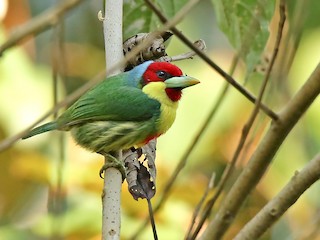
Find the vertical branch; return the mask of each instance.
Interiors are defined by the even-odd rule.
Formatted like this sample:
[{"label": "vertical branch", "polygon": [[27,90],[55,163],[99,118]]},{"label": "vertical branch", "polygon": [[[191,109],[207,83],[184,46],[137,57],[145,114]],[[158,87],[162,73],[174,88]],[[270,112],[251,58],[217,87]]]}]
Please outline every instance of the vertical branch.
[{"label": "vertical branch", "polygon": [[[122,176],[119,170],[115,168],[106,168],[104,176],[104,183],[102,199],[102,239],[120,239],[121,212],[120,214],[121,192]],[[103,27],[105,44],[106,64],[107,76],[113,75],[121,72],[121,67],[116,68],[115,66],[123,59],[122,42],[122,20],[123,2],[120,0],[119,1],[105,0],[105,17],[103,20]],[[121,160],[122,155],[120,152],[115,158]],[[107,156],[105,156],[105,162],[108,162]]]},{"label": "vertical branch", "polygon": [[103,20],[103,27],[105,44],[106,64],[107,76],[114,75],[121,72],[123,68],[118,65],[116,66],[123,58],[123,49],[122,45],[123,41],[122,36],[122,27],[123,5],[123,1],[119,1],[105,0],[105,12]]}]

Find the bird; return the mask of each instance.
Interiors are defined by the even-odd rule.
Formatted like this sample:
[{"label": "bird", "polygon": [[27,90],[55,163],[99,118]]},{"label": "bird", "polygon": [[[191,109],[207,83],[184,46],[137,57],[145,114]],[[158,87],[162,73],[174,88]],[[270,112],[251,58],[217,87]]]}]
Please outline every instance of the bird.
[{"label": "bird", "polygon": [[85,93],[67,109],[55,120],[44,124],[33,129],[21,139],[24,139],[53,130],[70,131],[72,136],[77,144],[90,151],[102,154],[133,148],[138,148],[146,144],[151,140],[158,137],[166,132],[172,125],[175,119],[178,103],[182,95],[182,89],[198,84],[200,81],[192,77],[183,74],[181,69],[175,65],[168,62],[163,62],[147,61],[126,72],[121,73],[107,78]]}]

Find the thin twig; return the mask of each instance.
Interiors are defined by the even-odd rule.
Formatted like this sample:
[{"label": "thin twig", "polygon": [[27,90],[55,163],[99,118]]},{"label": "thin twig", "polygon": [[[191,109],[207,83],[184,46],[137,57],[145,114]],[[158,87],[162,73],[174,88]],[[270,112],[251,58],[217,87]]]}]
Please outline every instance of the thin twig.
[{"label": "thin twig", "polygon": [[0,49],[0,57],[4,51],[20,42],[22,40],[32,35],[35,35],[57,24],[59,20],[60,16],[64,15],[68,11],[72,9],[79,4],[85,0],[69,0],[67,1],[61,1],[55,6],[45,11],[38,16],[33,18],[29,21],[14,30],[9,37],[5,42],[1,44]]},{"label": "thin twig", "polygon": [[[191,41],[180,31],[175,27],[174,26],[169,29],[174,33],[175,37],[176,36],[191,49],[203,60],[219,73],[219,74],[235,88],[241,93],[250,101],[253,103],[256,103],[256,98],[247,90],[240,84],[235,80],[228,74],[223,70],[214,62],[202,51],[201,51],[195,47]],[[163,23],[165,23],[169,21],[156,6],[149,0],[145,0],[145,2],[155,13]],[[275,113],[265,105],[261,102],[259,105],[261,109],[262,110],[271,118],[274,120],[278,118],[276,113]]]},{"label": "thin twig", "polygon": [[319,180],[320,176],[320,154],[318,154],[300,171],[296,171],[290,182],[270,201],[261,209],[257,215],[246,224],[236,236],[234,239],[238,240],[255,239],[259,239],[262,234],[269,228],[289,209],[310,186],[314,183]]},{"label": "thin twig", "polygon": [[284,24],[286,19],[284,5],[280,4],[280,16],[279,24],[276,41],[270,63],[268,67],[267,71],[261,86],[257,101],[253,110],[250,117],[245,125],[244,125],[240,139],[231,161],[228,165],[224,172],[218,185],[217,190],[214,196],[209,201],[205,212],[203,218],[198,226],[191,239],[195,239],[201,228],[205,220],[210,214],[212,208],[216,201],[219,197],[227,181],[230,177],[234,169],[236,163],[239,157],[245,143],[248,135],[250,131],[259,112],[259,106],[261,102],[267,85],[270,78],[270,75],[277,57],[282,36]]}]

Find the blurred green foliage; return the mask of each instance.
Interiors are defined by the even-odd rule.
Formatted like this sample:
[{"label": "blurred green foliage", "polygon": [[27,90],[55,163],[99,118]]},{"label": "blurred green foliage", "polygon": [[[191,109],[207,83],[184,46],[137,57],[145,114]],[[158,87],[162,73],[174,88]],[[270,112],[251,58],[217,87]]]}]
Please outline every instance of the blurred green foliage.
[{"label": "blurred green foliage", "polygon": [[[0,239],[101,239],[101,191],[103,182],[97,174],[103,162],[100,156],[87,152],[74,144],[69,134],[65,134],[66,159],[62,169],[62,189],[57,188],[60,155],[59,150],[59,134],[50,133],[24,141],[20,141],[11,148],[0,153]],[[253,106],[236,91],[230,90],[222,105],[199,142],[178,179],[167,203],[155,217],[160,239],[182,239],[187,229],[195,206],[201,197],[212,173],[216,173],[218,180],[236,148],[243,125],[247,120]],[[0,140],[7,138],[28,126],[52,106],[52,66],[54,47],[54,31],[48,30],[5,52],[0,61]],[[176,122],[170,131],[159,139],[157,151],[157,166],[158,170],[157,193],[152,202],[157,202],[167,180],[214,104],[225,81],[198,58],[177,63],[185,73],[201,80],[201,84],[185,92],[178,111]],[[250,14],[258,1],[228,1],[205,0],[200,2],[177,27],[192,40],[201,38],[206,41],[208,48],[206,53],[224,69],[228,69],[234,54],[242,46],[251,21]],[[85,2],[68,13],[63,25],[64,66],[59,84],[60,100],[105,68],[102,25],[97,18],[97,13],[102,7],[101,0],[94,0]],[[320,101],[317,100],[290,135],[281,148],[268,172],[246,203],[240,215],[225,238],[230,239],[262,206],[278,192],[297,170],[301,169],[320,149],[319,111]],[[315,0],[303,1],[296,0],[289,3],[289,21],[299,22],[300,43],[288,75],[280,82],[272,82],[266,101],[277,109],[281,109],[307,78],[320,60],[320,32],[318,14],[320,2]],[[317,182],[262,239],[308,239],[319,239],[320,186]],[[19,0],[10,0],[0,26],[0,45],[8,37],[8,33],[49,7],[57,1]],[[253,68],[263,51],[269,34],[268,29],[273,33],[277,31],[277,18],[268,28],[276,3],[268,0],[262,9],[263,13],[253,39],[247,48],[247,56],[254,56],[254,61],[246,58],[236,71],[235,78],[242,80],[248,67]],[[148,32],[159,26],[158,20],[143,4],[143,0],[125,1],[124,10],[124,39],[139,32]],[[122,238],[127,239],[134,233],[148,214],[146,201],[133,201],[124,183],[122,194]],[[262,137],[270,121],[263,114],[259,118],[231,181],[231,185]],[[164,14],[170,18],[187,1],[156,1]],[[167,51],[171,56],[189,50],[173,36]],[[256,93],[260,79],[249,81],[247,88]],[[151,239],[151,228],[149,226],[138,239]],[[222,11],[218,4],[228,4],[232,11]],[[227,26],[222,17],[223,14],[233,19]],[[300,5],[309,14],[299,14]],[[300,23],[296,16],[304,16]],[[233,2],[241,4],[233,8]]]}]

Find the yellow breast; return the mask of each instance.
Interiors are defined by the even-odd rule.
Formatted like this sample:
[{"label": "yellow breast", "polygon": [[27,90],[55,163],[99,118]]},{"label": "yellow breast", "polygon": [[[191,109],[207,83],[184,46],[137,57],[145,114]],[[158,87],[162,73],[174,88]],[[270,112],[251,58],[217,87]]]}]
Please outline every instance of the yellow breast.
[{"label": "yellow breast", "polygon": [[148,95],[151,98],[155,99],[161,103],[161,110],[160,117],[157,124],[158,132],[161,134],[165,133],[171,126],[173,123],[175,119],[176,115],[176,110],[178,106],[178,102],[173,102],[167,95],[165,91],[166,85],[162,82],[152,82],[143,87],[142,91]]}]

